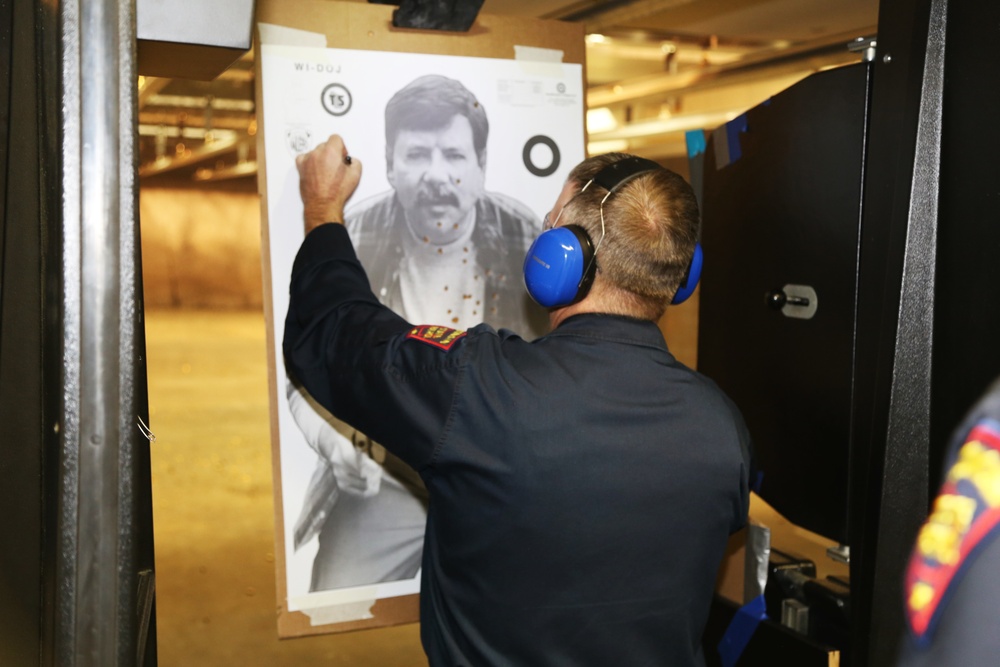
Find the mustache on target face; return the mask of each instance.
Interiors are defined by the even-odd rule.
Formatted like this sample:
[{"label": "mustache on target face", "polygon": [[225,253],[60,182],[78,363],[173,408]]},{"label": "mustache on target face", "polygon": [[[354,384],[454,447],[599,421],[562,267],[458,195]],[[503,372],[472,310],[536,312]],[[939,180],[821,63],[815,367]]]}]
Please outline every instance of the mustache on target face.
[{"label": "mustache on target face", "polygon": [[460,204],[458,197],[452,192],[445,188],[438,189],[432,188],[422,188],[417,192],[416,205],[423,207],[447,206],[458,207]]}]

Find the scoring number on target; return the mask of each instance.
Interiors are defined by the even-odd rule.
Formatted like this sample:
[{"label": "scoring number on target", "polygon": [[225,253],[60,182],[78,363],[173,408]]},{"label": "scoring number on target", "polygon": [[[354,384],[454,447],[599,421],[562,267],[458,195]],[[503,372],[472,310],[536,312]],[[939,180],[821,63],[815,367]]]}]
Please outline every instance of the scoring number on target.
[{"label": "scoring number on target", "polygon": [[343,116],[350,110],[353,102],[352,94],[343,84],[335,83],[325,87],[321,95],[321,101],[324,109],[330,114],[334,116]]}]

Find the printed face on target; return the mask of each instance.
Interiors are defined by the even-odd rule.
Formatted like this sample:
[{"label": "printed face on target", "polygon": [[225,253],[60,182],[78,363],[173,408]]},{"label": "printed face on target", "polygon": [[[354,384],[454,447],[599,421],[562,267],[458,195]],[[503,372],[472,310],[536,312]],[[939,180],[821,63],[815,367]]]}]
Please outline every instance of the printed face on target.
[{"label": "printed face on target", "polygon": [[456,113],[444,126],[432,129],[399,129],[392,151],[388,156],[387,176],[404,211],[411,230],[420,238],[426,237],[431,243],[445,244],[460,238],[475,222],[475,203],[483,195],[485,178],[485,148],[481,156],[475,150],[472,126],[465,116]]}]

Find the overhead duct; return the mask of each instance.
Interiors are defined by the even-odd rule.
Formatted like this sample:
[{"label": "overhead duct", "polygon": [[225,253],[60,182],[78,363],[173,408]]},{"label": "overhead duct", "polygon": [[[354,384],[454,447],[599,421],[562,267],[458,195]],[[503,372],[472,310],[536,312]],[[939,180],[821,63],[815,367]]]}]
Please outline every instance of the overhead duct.
[{"label": "overhead duct", "polygon": [[858,45],[867,53],[875,39],[864,35],[874,34],[876,28],[870,27],[859,32],[843,33],[788,48],[771,49],[751,55],[731,64],[706,67],[701,69],[673,74],[661,73],[590,88],[587,93],[587,107],[592,108],[681,93],[690,93],[717,87],[736,85],[758,79],[778,76],[806,69],[816,70],[856,62],[865,56],[850,46]]},{"label": "overhead duct", "polygon": [[255,2],[251,0],[136,0],[136,27],[138,43],[138,71],[140,75],[212,80],[250,49],[252,42],[252,30]]}]

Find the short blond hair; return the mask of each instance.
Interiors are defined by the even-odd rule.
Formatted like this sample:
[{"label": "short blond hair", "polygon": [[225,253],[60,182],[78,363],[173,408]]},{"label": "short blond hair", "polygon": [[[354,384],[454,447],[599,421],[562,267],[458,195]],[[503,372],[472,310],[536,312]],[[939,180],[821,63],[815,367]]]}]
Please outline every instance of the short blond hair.
[{"label": "short blond hair", "polygon": [[[699,235],[700,219],[697,201],[691,186],[676,172],[663,168],[637,176],[617,190],[603,205],[605,236],[601,243],[601,200],[609,193],[594,182],[565,206],[564,221],[582,226],[590,236],[595,246],[600,245],[596,260],[604,280],[632,296],[637,316],[655,320],[662,315],[687,273]],[[632,156],[622,153],[611,153],[588,158],[574,168],[567,179],[579,189],[584,187],[604,167]]]}]

